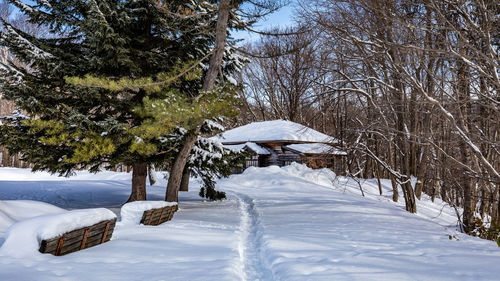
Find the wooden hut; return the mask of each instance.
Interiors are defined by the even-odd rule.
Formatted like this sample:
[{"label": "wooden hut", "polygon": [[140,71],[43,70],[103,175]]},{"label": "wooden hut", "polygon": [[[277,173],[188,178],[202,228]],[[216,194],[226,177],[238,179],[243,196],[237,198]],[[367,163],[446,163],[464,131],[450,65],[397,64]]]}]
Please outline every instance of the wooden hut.
[{"label": "wooden hut", "polygon": [[292,162],[303,163],[312,168],[332,168],[337,174],[342,172],[347,153],[337,148],[338,140],[332,137],[297,123],[283,120],[274,120],[270,121],[256,122],[229,130],[216,137],[221,141],[224,146],[235,149],[241,149],[250,152],[243,169],[251,166],[264,167],[272,165],[285,166],[291,164]]}]

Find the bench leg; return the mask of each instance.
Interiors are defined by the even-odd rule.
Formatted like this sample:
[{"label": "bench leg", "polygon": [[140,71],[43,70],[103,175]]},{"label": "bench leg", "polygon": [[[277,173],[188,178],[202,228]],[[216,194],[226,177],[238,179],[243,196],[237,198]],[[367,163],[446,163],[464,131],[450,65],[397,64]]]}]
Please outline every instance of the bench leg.
[{"label": "bench leg", "polygon": [[90,228],[87,228],[84,233],[81,245],[80,250],[84,249],[86,244],[87,239]]},{"label": "bench leg", "polygon": [[106,226],[103,236],[101,240],[101,244],[104,243],[105,239],[106,239],[110,224],[110,223],[109,221],[106,225]]},{"label": "bench leg", "polygon": [[64,236],[62,236],[59,240],[58,245],[56,250],[56,254],[54,255],[59,256],[60,254],[63,246],[64,240]]}]

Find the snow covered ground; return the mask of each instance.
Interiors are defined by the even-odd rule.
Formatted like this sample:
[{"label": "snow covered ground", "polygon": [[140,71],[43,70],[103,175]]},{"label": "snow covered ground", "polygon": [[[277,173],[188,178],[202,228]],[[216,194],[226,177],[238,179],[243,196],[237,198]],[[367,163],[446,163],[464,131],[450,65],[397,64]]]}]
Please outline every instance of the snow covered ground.
[{"label": "snow covered ground", "polygon": [[[0,280],[499,280],[500,249],[494,243],[455,232],[456,218],[453,210],[438,200],[433,204],[427,197],[418,202],[418,215],[406,213],[402,203],[396,204],[391,202],[390,182],[384,181],[384,196],[379,196],[376,180],[361,181],[366,197],[361,197],[357,182],[343,178],[335,178],[331,172],[324,170],[313,170],[297,165],[287,167],[249,168],[242,174],[218,181],[218,189],[227,191],[228,199],[221,202],[205,202],[197,196],[199,184],[193,179],[188,193],[181,193],[179,210],[171,221],[159,226],[144,226],[118,222],[110,242],[62,257],[34,253],[19,258],[0,251]],[[0,168],[0,200],[34,200],[46,202],[56,206],[25,201],[18,202],[0,201],[0,246],[4,243],[8,227],[18,221],[26,220],[34,213],[45,214],[59,211],[58,207],[69,210],[76,209],[106,207],[119,216],[121,206],[128,197],[131,174],[106,172],[95,175],[83,172],[72,178],[60,178],[44,173],[31,174],[28,170]],[[148,200],[162,200],[165,192],[165,180],[148,187]]]}]

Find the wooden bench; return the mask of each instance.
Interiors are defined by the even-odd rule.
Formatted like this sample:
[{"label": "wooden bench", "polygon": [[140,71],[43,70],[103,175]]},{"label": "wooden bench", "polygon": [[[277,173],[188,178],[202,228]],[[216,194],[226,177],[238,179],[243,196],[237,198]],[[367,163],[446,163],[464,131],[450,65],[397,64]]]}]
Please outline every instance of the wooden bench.
[{"label": "wooden bench", "polygon": [[93,225],[68,232],[60,236],[43,240],[41,241],[39,251],[42,253],[49,253],[56,256],[60,256],[77,251],[95,246],[107,242],[111,239],[116,222],[116,218],[114,219],[102,221]]},{"label": "wooden bench", "polygon": [[142,218],[140,222],[141,224],[146,225],[158,225],[171,220],[173,217],[174,213],[178,210],[178,205],[173,205],[175,206],[166,206],[162,208],[149,209],[149,210],[144,211]]}]

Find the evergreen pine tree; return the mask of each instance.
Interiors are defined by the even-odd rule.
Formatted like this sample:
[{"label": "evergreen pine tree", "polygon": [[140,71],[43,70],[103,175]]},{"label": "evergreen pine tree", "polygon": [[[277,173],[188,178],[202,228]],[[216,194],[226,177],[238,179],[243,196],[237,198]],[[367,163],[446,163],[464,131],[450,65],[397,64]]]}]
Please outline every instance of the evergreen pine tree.
[{"label": "evergreen pine tree", "polygon": [[[259,0],[255,1],[233,0],[221,0],[214,2],[218,2],[217,23],[215,27],[215,38],[213,50],[207,70],[204,76],[204,80],[202,88],[202,92],[211,91],[220,86],[220,82],[224,80],[224,71],[228,64],[223,60],[227,57],[228,49],[231,53],[233,43],[227,36],[230,28],[236,27],[249,29],[252,23],[258,18],[274,11],[281,6],[281,0]],[[188,132],[180,149],[173,161],[167,186],[166,195],[166,201],[178,201],[178,192],[180,187],[187,185],[182,181],[190,179],[181,175],[185,172],[189,165],[189,157],[193,148],[196,144],[203,127],[203,123],[198,122],[193,124]],[[253,6],[255,10],[251,11],[242,12],[241,7],[244,2],[249,3],[249,8]],[[241,21],[240,14],[246,15],[250,22]],[[202,190],[202,194],[208,194]],[[218,75],[222,72],[223,75]]]},{"label": "evergreen pine tree", "polygon": [[[102,167],[109,168],[120,163],[133,166],[132,192],[129,201],[146,200],[145,185],[147,168],[150,164],[163,165],[175,157],[179,144],[193,125],[210,118],[232,114],[234,87],[224,83],[209,92],[201,93],[203,64],[207,64],[215,37],[216,5],[207,1],[157,1],[147,0],[129,1],[107,0],[73,1],[39,0],[30,5],[18,0],[8,0],[29,16],[31,23],[46,26],[50,31],[50,36],[39,38],[31,36],[2,20],[3,30],[0,39],[0,45],[7,47],[17,58],[29,64],[28,68],[21,69],[12,64],[3,65],[0,86],[5,98],[13,100],[23,113],[2,120],[0,143],[14,153],[21,152],[25,160],[34,164],[33,170],[46,170],[68,176],[76,168],[86,168],[96,172]],[[227,74],[241,66],[241,59],[228,51],[222,71]]]}]

